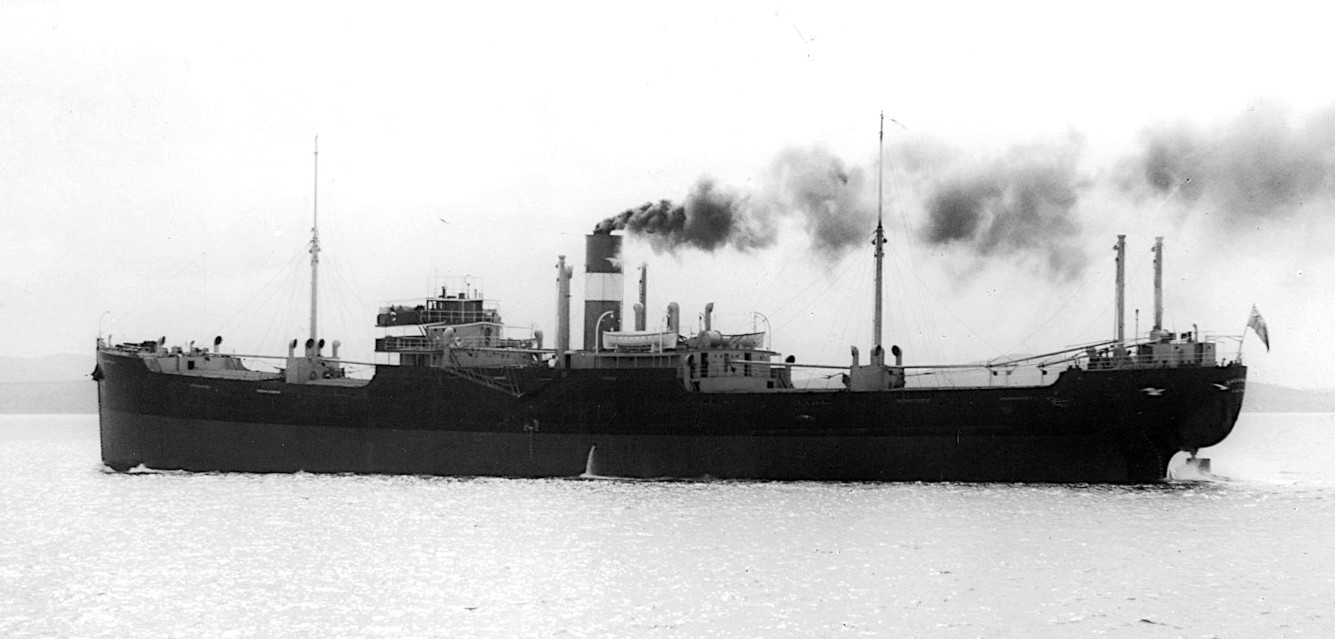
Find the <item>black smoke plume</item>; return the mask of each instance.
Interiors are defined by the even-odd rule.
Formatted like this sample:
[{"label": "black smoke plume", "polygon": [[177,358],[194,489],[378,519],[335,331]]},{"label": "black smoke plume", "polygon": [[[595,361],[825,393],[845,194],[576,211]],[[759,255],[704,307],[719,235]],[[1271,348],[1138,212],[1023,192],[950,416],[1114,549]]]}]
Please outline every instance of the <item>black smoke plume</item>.
[{"label": "black smoke plume", "polygon": [[764,193],[769,202],[769,208],[781,214],[797,214],[803,221],[815,252],[826,260],[834,260],[851,248],[860,245],[869,238],[875,222],[874,185],[868,184],[866,172],[859,167],[849,168],[841,159],[824,149],[814,147],[807,149],[789,149],[779,154],[772,164],[764,186]]},{"label": "black smoke plume", "polygon": [[1225,221],[1246,223],[1286,217],[1311,200],[1332,195],[1335,183],[1335,110],[1330,109],[1299,120],[1281,107],[1261,106],[1209,130],[1184,122],[1150,128],[1143,133],[1141,151],[1131,159],[1123,187],[1131,192],[1181,204],[1178,210],[1207,212]]},{"label": "black smoke plume", "polygon": [[[1103,246],[1107,238],[1082,237],[1082,201],[1120,192],[1138,197],[1143,210],[1161,210],[1147,199],[1173,203],[1181,215],[1209,213],[1211,218],[1234,225],[1284,217],[1314,201],[1328,203],[1335,198],[1335,108],[1299,119],[1279,107],[1260,107],[1213,128],[1183,122],[1147,129],[1140,148],[1126,155],[1111,172],[1091,173],[1081,170],[1085,141],[1075,132],[1061,141],[1014,146],[999,159],[965,160],[965,152],[939,141],[920,137],[888,147],[888,176],[906,176],[928,219],[916,234],[928,244],[951,247],[943,254],[971,268],[996,259],[1034,264],[1056,280],[1079,277],[1089,262],[1087,250]],[[828,261],[867,241],[876,219],[874,173],[847,164],[822,147],[786,149],[773,160],[755,188],[744,192],[726,188],[707,177],[700,178],[680,204],[665,200],[630,209],[599,223],[595,233],[623,229],[650,242],[657,251],[673,251],[689,246],[710,252],[726,246],[745,251],[772,245],[782,218],[794,215],[808,234],[814,252]],[[1111,207],[1120,203],[1107,200],[1099,205]]]},{"label": "black smoke plume", "polygon": [[1081,194],[1089,183],[1080,177],[1076,167],[1084,143],[1074,136],[1063,144],[1038,144],[1014,147],[1002,159],[955,167],[935,181],[927,197],[928,224],[921,234],[928,243],[958,247],[975,256],[1037,259],[1048,273],[1058,279],[1070,279],[1080,274],[1088,261],[1079,244],[1081,226],[1076,215]]},{"label": "black smoke plume", "polygon": [[826,259],[834,258],[869,236],[874,220],[874,207],[870,206],[864,172],[860,169],[849,169],[842,160],[820,147],[804,149],[789,149],[778,155],[754,192],[742,193],[721,187],[711,178],[701,177],[680,205],[668,200],[648,203],[603,220],[594,229],[595,234],[623,230],[647,240],[658,251],[673,251],[686,246],[711,252],[726,245],[744,251],[768,246],[775,242],[778,218],[795,215],[803,221],[816,253]]},{"label": "black smoke plume", "polygon": [[594,233],[609,233],[614,230],[624,230],[648,240],[655,249],[671,251],[683,246],[690,246],[710,252],[726,244],[742,250],[766,247],[774,240],[773,230],[763,215],[756,214],[749,197],[719,187],[711,178],[701,177],[695,184],[683,202],[679,205],[667,200],[649,202],[602,221],[594,229]]}]

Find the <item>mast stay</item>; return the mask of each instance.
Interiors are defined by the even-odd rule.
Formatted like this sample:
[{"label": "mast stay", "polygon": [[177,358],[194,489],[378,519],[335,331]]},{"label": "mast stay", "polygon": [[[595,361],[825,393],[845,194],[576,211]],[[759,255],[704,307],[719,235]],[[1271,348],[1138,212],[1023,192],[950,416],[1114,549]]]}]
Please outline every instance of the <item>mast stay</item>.
[{"label": "mast stay", "polygon": [[314,144],[313,224],[309,251],[311,255],[311,292],[310,315],[310,331],[309,338],[313,341],[317,340],[318,316],[318,269],[320,249],[318,231],[318,136],[316,134]]},{"label": "mast stay", "polygon": [[884,350],[882,344],[883,302],[883,264],[885,237],[883,226],[882,202],[884,115],[883,110],[880,115],[880,127],[878,140],[877,221],[873,243],[875,247],[875,270],[874,330],[872,355],[873,363],[880,365],[884,363]]}]

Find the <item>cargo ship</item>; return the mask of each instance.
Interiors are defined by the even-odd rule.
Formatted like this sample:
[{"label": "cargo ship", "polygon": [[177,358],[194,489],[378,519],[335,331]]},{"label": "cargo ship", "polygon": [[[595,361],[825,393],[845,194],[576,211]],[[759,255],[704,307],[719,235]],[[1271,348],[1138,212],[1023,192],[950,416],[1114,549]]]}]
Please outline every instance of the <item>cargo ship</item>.
[{"label": "cargo ship", "polygon": [[[643,268],[633,322],[623,327],[624,278],[620,256],[623,234],[601,226],[585,238],[583,349],[571,348],[570,316],[572,268],[561,255],[556,266],[557,317],[553,348],[544,348],[542,333],[508,338],[498,310],[474,289],[446,287],[417,304],[383,306],[374,321],[387,332],[374,347],[394,363],[377,363],[371,379],[349,377],[336,341],[327,350],[317,328],[318,222],[311,230],[311,329],[303,345],[294,339],[276,371],[253,370],[244,355],[221,353],[221,336],[210,347],[168,346],[163,339],[121,344],[97,338],[97,367],[102,461],[117,472],[142,467],[205,472],[410,474],[452,476],[684,478],[778,480],[1154,483],[1165,478],[1171,458],[1222,442],[1232,429],[1242,406],[1247,371],[1240,358],[1221,363],[1217,343],[1193,332],[1177,335],[1162,329],[1162,242],[1155,245],[1155,324],[1147,337],[1128,339],[1123,334],[1125,237],[1117,238],[1116,332],[1105,342],[1018,360],[957,366],[992,371],[1025,363],[1043,368],[1045,384],[920,387],[916,372],[952,366],[905,363],[899,347],[881,347],[883,226],[879,220],[872,234],[876,266],[874,335],[865,361],[854,347],[850,363],[805,365],[770,349],[766,332],[727,333],[714,329],[711,304],[704,308],[701,330],[683,334],[678,305],[667,306],[661,328],[647,327]],[[794,372],[806,367],[837,376],[837,384],[813,389],[794,382]]]}]

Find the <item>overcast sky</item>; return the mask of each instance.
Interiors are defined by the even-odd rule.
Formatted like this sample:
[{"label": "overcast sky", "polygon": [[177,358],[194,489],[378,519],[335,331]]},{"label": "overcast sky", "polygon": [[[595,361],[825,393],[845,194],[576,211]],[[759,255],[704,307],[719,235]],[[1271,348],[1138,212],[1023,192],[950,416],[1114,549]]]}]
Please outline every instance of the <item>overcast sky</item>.
[{"label": "overcast sky", "polygon": [[714,301],[725,330],[749,329],[753,310],[768,318],[775,348],[807,361],[846,362],[850,344],[869,348],[871,260],[865,234],[831,246],[816,240],[834,224],[863,221],[875,207],[878,112],[886,113],[884,208],[889,234],[886,342],[903,345],[910,363],[945,363],[1044,351],[1107,338],[1112,332],[1112,247],[1117,233],[1128,234],[1128,332],[1151,327],[1150,247],[1156,234],[1167,237],[1166,324],[1170,330],[1239,336],[1254,303],[1271,326],[1270,353],[1250,334],[1244,349],[1254,380],[1304,387],[1335,387],[1335,366],[1323,354],[1335,338],[1335,214],[1335,86],[1329,82],[1329,14],[1309,4],[1158,3],[1102,5],[999,3],[667,3],[399,4],[393,9],[314,4],[7,2],[0,15],[0,356],[90,352],[99,330],[121,340],[207,341],[221,332],[230,351],[277,353],[307,330],[306,244],[312,220],[312,139],[320,135],[319,203],[322,244],[322,334],[343,340],[347,354],[369,360],[377,305],[426,295],[435,277],[466,276],[498,302],[508,323],[554,333],[554,264],[561,253],[582,271],[584,235],[600,220],[647,201],[683,201],[707,177],[750,224],[769,225],[769,241],[708,251],[626,240],[626,265],[649,264],[651,324],[670,300],[681,303],[688,328],[705,302]]}]

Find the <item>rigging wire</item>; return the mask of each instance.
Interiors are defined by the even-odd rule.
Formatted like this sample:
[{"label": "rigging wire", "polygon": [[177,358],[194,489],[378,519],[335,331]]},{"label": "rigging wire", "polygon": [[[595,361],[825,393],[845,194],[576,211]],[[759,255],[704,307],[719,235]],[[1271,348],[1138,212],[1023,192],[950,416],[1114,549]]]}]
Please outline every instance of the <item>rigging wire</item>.
[{"label": "rigging wire", "polygon": [[[809,284],[774,311],[775,317],[782,317],[781,313],[786,309],[789,304],[800,299],[807,300],[797,312],[790,315],[788,319],[777,325],[777,329],[781,329],[786,327],[802,315],[802,311],[806,311],[812,307],[816,301],[822,298],[849,273],[849,268],[843,268],[837,271],[836,277],[832,279],[828,277],[828,272],[815,274]],[[821,281],[825,282],[825,287],[813,296],[805,296],[806,291]],[[851,252],[836,263],[836,267],[843,266],[855,252]]]},{"label": "rigging wire", "polygon": [[350,275],[341,258],[328,259],[330,270],[334,276],[334,287],[330,301],[335,303],[337,317],[341,324],[342,335],[352,336],[357,335],[356,324],[351,321],[348,315],[348,303],[338,304],[339,299],[353,299],[356,303],[356,308],[361,309],[373,308],[361,297],[359,288],[355,286],[355,277]]},{"label": "rigging wire", "polygon": [[921,280],[910,259],[900,251],[899,245],[893,245],[889,253],[894,261],[896,272],[910,272],[920,282],[918,287],[913,286],[911,281],[901,277],[892,279],[897,285],[890,287],[895,293],[896,324],[902,327],[903,332],[901,336],[907,345],[909,340],[922,351],[928,360],[943,360],[940,349],[942,337],[938,331],[929,329],[941,326],[940,322],[936,321],[933,306],[924,302],[923,294],[928,288]]},{"label": "rigging wire", "polygon": [[[835,282],[846,274],[846,264],[853,256],[860,254],[855,251],[850,251],[825,271],[815,271],[805,286],[800,289],[771,312],[775,318],[780,317],[790,305],[799,300],[807,300],[798,311],[807,310],[811,305],[811,300],[819,299],[832,287]],[[808,291],[821,282],[825,282],[825,288],[814,297],[806,295]],[[795,314],[788,321],[778,325],[778,328],[783,328],[796,318]],[[839,273],[833,281],[829,276],[830,271]]]},{"label": "rigging wire", "polygon": [[[837,308],[843,309],[843,326],[838,334],[831,331],[825,331],[825,338],[822,343],[821,351],[828,353],[832,352],[836,353],[845,345],[867,344],[865,336],[867,309],[867,297],[862,286],[856,284],[842,287],[843,299]],[[865,259],[854,262],[846,271],[855,274],[852,281],[856,283],[864,282],[869,279],[867,274],[871,267],[870,261]],[[839,344],[831,344],[837,339]]]},{"label": "rigging wire", "polygon": [[1023,338],[1017,341],[1011,348],[1011,353],[1028,343],[1029,340],[1049,325],[1071,305],[1081,294],[1096,275],[1103,274],[1097,269],[1090,269],[1076,290],[1043,322],[1035,327],[1035,329]]},{"label": "rigging wire", "polygon": [[282,278],[292,277],[296,270],[296,264],[306,253],[305,248],[301,247],[293,252],[291,259],[281,268],[275,271],[273,276],[257,290],[260,295],[249,295],[244,303],[240,306],[219,326],[218,334],[223,334],[232,328],[233,324],[242,314],[262,306],[276,293],[275,285]]},{"label": "rigging wire", "polygon": [[914,269],[909,268],[908,270],[926,293],[932,297],[934,301],[962,327],[971,333],[981,342],[990,349],[994,351],[999,355],[1004,355],[1005,353],[995,347],[957,315],[939,298],[932,292],[930,287],[925,283]]},{"label": "rigging wire", "polygon": [[[782,283],[788,281],[787,276],[789,271],[798,260],[797,259],[781,259],[781,266],[777,273],[769,279],[769,282],[761,286],[757,286],[750,308],[755,309],[761,308],[762,303],[766,300],[771,292],[782,287]],[[778,313],[778,310],[772,310],[768,312]]]},{"label": "rigging wire", "polygon": [[[1131,251],[1128,250],[1128,258],[1129,266],[1127,273],[1126,282],[1143,282],[1149,279],[1144,277],[1147,271],[1146,261],[1150,262],[1149,269],[1152,273],[1152,260],[1131,260]],[[1132,335],[1134,341],[1140,337],[1139,329],[1136,325],[1135,312],[1139,308],[1132,304],[1127,304],[1133,309],[1126,319],[1129,329],[1128,334]],[[1143,293],[1143,286],[1132,285],[1127,288]],[[1151,303],[1150,323],[1152,326],[1152,301]]]},{"label": "rigging wire", "polygon": [[[918,338],[917,346],[921,348],[928,359],[943,360],[943,337],[938,331],[929,329],[941,326],[935,306],[927,303],[923,293],[931,294],[930,288],[924,283],[914,267],[914,261],[910,254],[918,234],[912,218],[908,213],[908,204],[912,182],[905,171],[896,162],[886,164],[891,174],[890,187],[893,208],[897,211],[904,233],[898,236],[898,241],[890,243],[890,252],[896,263],[899,272],[909,271],[919,283],[919,287],[905,287],[903,278],[894,279],[901,285],[895,287],[897,304],[896,308],[901,310],[897,321],[909,336],[916,334]],[[967,330],[973,331],[966,325],[960,324]],[[908,129],[901,124],[900,128]]]},{"label": "rigging wire", "polygon": [[[260,338],[257,348],[262,351],[268,348],[269,337],[273,330],[275,323],[287,324],[292,321],[292,309],[294,308],[297,290],[302,281],[298,274],[299,269],[292,269],[284,281],[288,288],[287,293],[287,298],[280,307],[286,310],[271,314],[269,322]],[[295,334],[301,334],[300,330]]]}]

